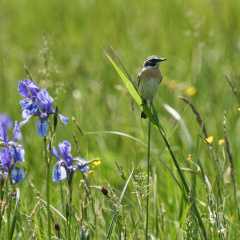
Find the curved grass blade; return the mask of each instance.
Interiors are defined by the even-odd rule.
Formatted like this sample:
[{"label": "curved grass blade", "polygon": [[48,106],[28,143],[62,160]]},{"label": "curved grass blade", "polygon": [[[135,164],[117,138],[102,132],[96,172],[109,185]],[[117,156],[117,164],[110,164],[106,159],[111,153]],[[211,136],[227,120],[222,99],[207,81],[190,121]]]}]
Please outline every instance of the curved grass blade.
[{"label": "curved grass blade", "polygon": [[113,216],[110,227],[108,232],[107,239],[107,240],[110,239],[114,225],[116,219],[117,213],[121,203],[123,197],[129,182],[133,173],[134,168],[133,168],[131,173],[124,187],[118,202]]},{"label": "curved grass blade", "polygon": [[[85,135],[96,134],[111,134],[118,135],[132,139],[141,144],[145,147],[147,148],[148,147],[147,144],[146,144],[137,138],[134,137],[128,134],[122,133],[123,132],[109,131],[96,131],[94,132],[85,132]],[[181,188],[180,184],[176,178],[173,173],[167,165],[159,156],[160,155],[156,153],[156,152],[151,149],[150,149],[153,154],[159,159],[164,166],[169,172],[172,176],[179,188],[181,189]]]}]

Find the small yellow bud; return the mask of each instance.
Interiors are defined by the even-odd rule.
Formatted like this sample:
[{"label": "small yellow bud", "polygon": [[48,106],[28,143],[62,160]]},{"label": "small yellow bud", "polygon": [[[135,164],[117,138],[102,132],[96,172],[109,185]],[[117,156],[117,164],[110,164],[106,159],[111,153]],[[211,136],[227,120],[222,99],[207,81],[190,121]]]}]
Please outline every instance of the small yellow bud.
[{"label": "small yellow bud", "polygon": [[90,170],[88,171],[88,175],[90,175],[94,173],[92,172],[94,171]]},{"label": "small yellow bud", "polygon": [[94,166],[98,166],[102,163],[101,162],[99,159],[98,161],[94,161],[93,164]]},{"label": "small yellow bud", "polygon": [[192,161],[192,155],[190,154],[189,153],[188,160]]},{"label": "small yellow bud", "polygon": [[211,144],[213,141],[213,136],[211,136],[205,139],[206,141],[206,142]]},{"label": "small yellow bud", "polygon": [[170,79],[167,81],[167,85],[170,90],[171,91],[172,91],[176,88],[177,84],[175,80]]},{"label": "small yellow bud", "polygon": [[196,94],[197,90],[195,87],[189,87],[185,89],[185,94],[189,96],[192,96]]},{"label": "small yellow bud", "polygon": [[220,146],[224,144],[225,142],[225,140],[224,139],[220,139],[218,142],[218,143]]}]

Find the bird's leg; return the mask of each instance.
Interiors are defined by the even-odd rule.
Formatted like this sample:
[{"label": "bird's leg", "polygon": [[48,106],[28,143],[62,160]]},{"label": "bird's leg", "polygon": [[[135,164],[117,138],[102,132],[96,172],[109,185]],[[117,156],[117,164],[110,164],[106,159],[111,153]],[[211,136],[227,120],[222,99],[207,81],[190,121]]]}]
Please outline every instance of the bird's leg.
[{"label": "bird's leg", "polygon": [[147,100],[143,98],[142,99],[142,106],[146,104],[147,104]]},{"label": "bird's leg", "polygon": [[155,109],[154,105],[152,103],[153,115],[155,115],[156,114],[157,116],[157,111]]}]

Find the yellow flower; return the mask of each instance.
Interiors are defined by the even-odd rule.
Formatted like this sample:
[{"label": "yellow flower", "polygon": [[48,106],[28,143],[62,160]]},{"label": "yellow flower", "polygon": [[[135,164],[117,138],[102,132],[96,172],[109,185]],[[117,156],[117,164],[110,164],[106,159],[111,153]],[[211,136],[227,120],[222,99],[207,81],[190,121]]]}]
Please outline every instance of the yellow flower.
[{"label": "yellow flower", "polygon": [[197,90],[195,87],[189,87],[185,89],[185,93],[189,96],[192,96],[196,94]]},{"label": "yellow flower", "polygon": [[205,139],[207,143],[212,143],[213,141],[213,136],[211,136]]},{"label": "yellow flower", "polygon": [[192,161],[192,156],[191,153],[188,157],[188,160]]},{"label": "yellow flower", "polygon": [[201,169],[199,167],[197,170],[198,173],[201,173]]},{"label": "yellow flower", "polygon": [[99,159],[98,161],[94,161],[93,164],[94,166],[98,166],[102,163],[101,162]]},{"label": "yellow flower", "polygon": [[176,88],[177,84],[175,80],[169,79],[166,84],[167,84],[167,85],[170,90],[171,91],[172,91]]},{"label": "yellow flower", "polygon": [[218,143],[220,146],[224,144],[225,142],[225,140],[224,139],[220,139],[218,142]]},{"label": "yellow flower", "polygon": [[238,108],[238,111],[240,111],[240,108]]},{"label": "yellow flower", "polygon": [[88,171],[88,175],[90,175],[94,173],[92,172],[94,171],[90,170]]}]

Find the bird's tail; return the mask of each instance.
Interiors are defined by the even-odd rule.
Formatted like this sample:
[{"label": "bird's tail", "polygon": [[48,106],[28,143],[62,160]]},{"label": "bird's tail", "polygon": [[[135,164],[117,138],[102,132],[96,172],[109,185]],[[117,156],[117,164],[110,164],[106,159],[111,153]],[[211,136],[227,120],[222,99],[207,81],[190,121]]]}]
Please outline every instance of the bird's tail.
[{"label": "bird's tail", "polygon": [[141,118],[146,119],[147,118],[146,114],[142,111],[141,112]]}]

